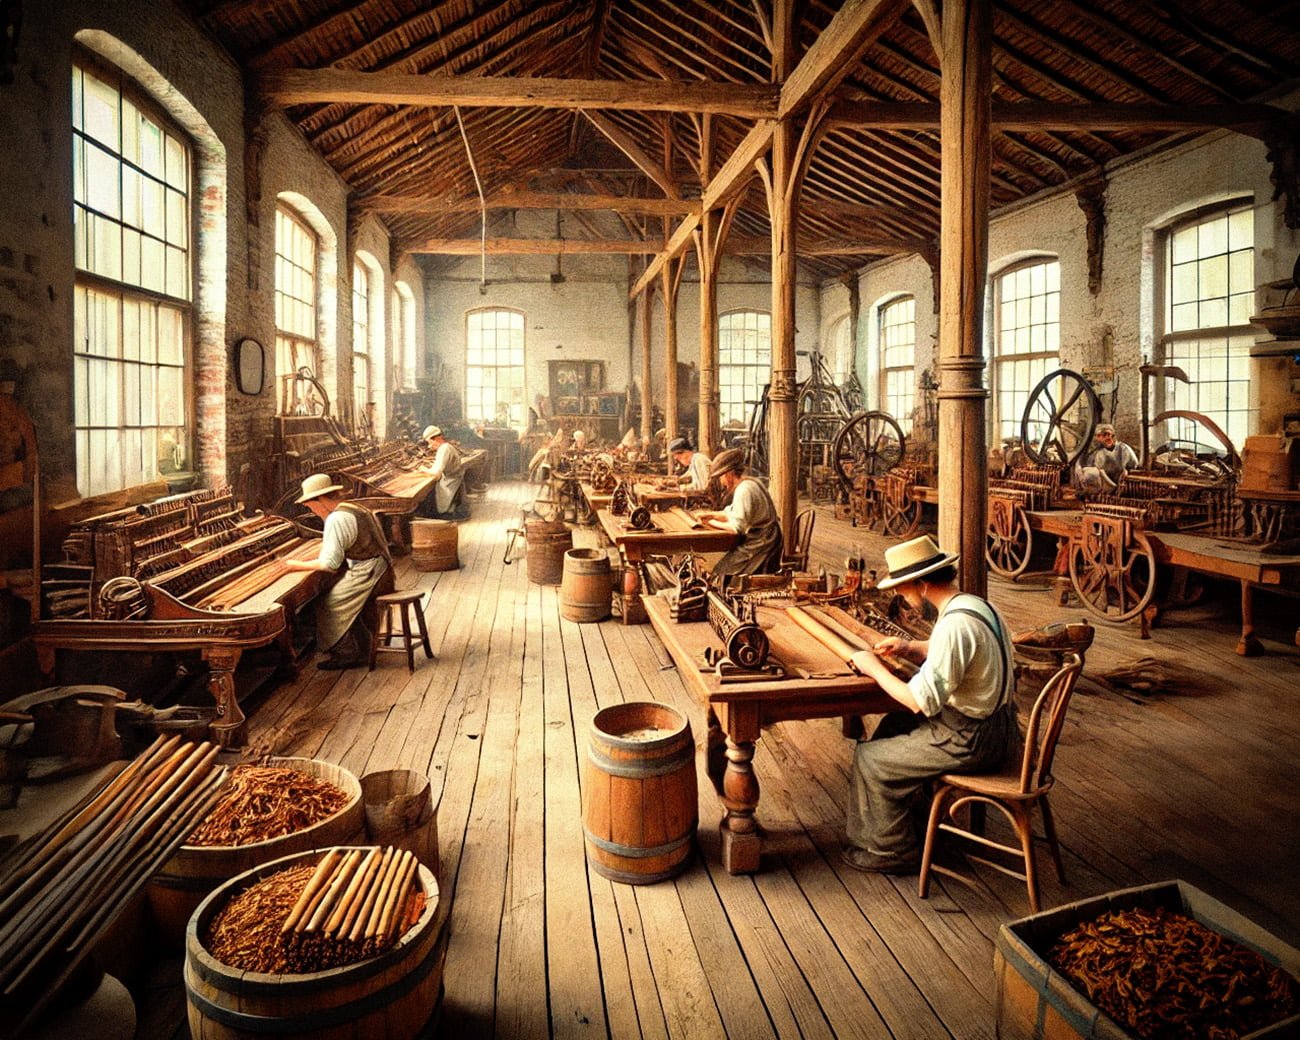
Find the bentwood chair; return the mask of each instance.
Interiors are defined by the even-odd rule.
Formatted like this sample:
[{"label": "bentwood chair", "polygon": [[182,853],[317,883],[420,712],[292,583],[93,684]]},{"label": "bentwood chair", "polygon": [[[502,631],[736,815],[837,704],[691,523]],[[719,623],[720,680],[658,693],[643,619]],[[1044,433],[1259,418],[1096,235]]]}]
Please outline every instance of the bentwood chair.
[{"label": "bentwood chair", "polygon": [[816,519],[816,512],[812,507],[800,512],[796,517],[794,547],[793,552],[787,555],[783,554],[781,560],[781,569],[800,572],[807,571],[811,539]]},{"label": "bentwood chair", "polygon": [[[1047,680],[1030,711],[1026,729],[1023,757],[993,774],[943,774],[937,781],[929,816],[919,876],[919,897],[927,898],[931,870],[961,878],[960,873],[932,863],[938,831],[948,832],[972,844],[976,851],[967,853],[967,858],[1026,882],[1031,913],[1039,912],[1039,889],[1034,841],[1044,840],[1051,852],[1061,884],[1066,882],[1048,795],[1054,783],[1051,767],[1069,703],[1083,666],[1078,654],[1067,654],[1060,669]],[[994,841],[976,829],[959,824],[959,813],[978,823],[986,806],[997,808],[1011,825],[1019,846]],[[1036,805],[1042,813],[1044,836],[1040,839],[1033,833],[1032,818]],[[999,855],[1000,859],[988,858],[989,854]]]}]

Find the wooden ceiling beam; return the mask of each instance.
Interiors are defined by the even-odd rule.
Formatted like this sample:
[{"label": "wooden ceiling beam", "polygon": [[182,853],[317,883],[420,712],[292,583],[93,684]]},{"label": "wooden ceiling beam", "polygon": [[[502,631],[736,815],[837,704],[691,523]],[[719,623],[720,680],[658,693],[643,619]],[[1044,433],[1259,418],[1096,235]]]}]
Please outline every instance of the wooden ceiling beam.
[{"label": "wooden ceiling beam", "polygon": [[680,197],[679,192],[668,170],[662,165],[654,161],[637,143],[635,139],[601,112],[582,109],[583,114],[599,132],[603,135],[643,172],[651,181],[658,185],[669,199],[676,199]]},{"label": "wooden ceiling beam", "polygon": [[[477,256],[484,247],[489,255],[617,255],[658,253],[663,243],[633,239],[580,239],[570,238],[548,239],[489,237],[485,242],[478,238],[434,238],[412,243],[407,250],[411,253],[462,256]],[[858,236],[809,236],[806,242],[801,240],[799,251],[801,256],[835,256],[871,253],[902,253],[917,252],[933,246],[933,239],[873,234]],[[769,235],[740,236],[733,233],[724,245],[724,255],[768,255],[771,251],[771,239]]]},{"label": "wooden ceiling beam", "polygon": [[[1001,130],[1026,131],[1055,130],[1187,130],[1221,128],[1239,130],[1252,136],[1262,136],[1262,127],[1286,117],[1285,110],[1269,105],[1252,103],[1196,105],[1129,104],[1117,103],[1069,104],[1049,102],[1003,102],[995,100],[993,104],[993,123]],[[840,101],[832,107],[827,117],[833,129],[869,128],[882,129],[934,130],[938,128],[939,104],[931,103]]]},{"label": "wooden ceiling beam", "polygon": [[[501,191],[488,196],[486,203],[488,209],[554,209],[574,211],[608,211],[627,214],[683,216],[700,211],[700,202],[691,200],[630,197],[612,194],[520,191]],[[435,215],[451,212],[478,211],[480,204],[479,199],[455,193],[432,196],[406,195],[377,195],[357,199],[356,206],[369,212],[417,215]]]},{"label": "wooden ceiling beam", "polygon": [[376,104],[431,107],[443,106],[578,109],[615,109],[710,112],[757,119],[771,118],[777,109],[779,91],[773,86],[691,81],[633,81],[481,76],[434,76],[384,72],[361,72],[338,69],[289,69],[257,75],[255,89],[270,108],[319,103]]},{"label": "wooden ceiling beam", "polygon": [[[848,72],[852,61],[885,29],[906,5],[907,0],[847,0],[780,87],[780,113],[788,116],[833,90]],[[722,204],[754,176],[754,162],[769,149],[776,120],[762,119],[751,129],[706,188],[702,198],[703,208],[710,209]],[[700,218],[688,215],[677,227],[663,251],[652,260],[629,292],[634,298],[657,278],[664,265],[691,245]]]}]

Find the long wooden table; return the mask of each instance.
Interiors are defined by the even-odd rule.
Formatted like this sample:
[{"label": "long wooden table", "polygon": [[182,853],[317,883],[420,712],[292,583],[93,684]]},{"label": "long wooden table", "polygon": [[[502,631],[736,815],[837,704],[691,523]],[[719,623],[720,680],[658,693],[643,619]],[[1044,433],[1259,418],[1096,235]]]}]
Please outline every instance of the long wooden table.
[{"label": "long wooden table", "polygon": [[[663,488],[652,482],[637,482],[634,486],[639,501],[653,512],[668,509],[674,506],[692,507],[710,499],[709,492],[686,489],[684,485],[676,490]],[[602,509],[609,509],[613,498],[613,492],[598,491],[590,484],[585,482],[580,485],[582,494],[593,514]]]},{"label": "long wooden table", "polygon": [[624,519],[614,515],[607,509],[599,509],[596,514],[600,528],[606,538],[619,549],[625,564],[634,576],[623,589],[623,619],[625,624],[644,623],[645,619],[641,606],[641,563],[650,555],[670,555],[692,551],[700,553],[726,552],[738,543],[740,537],[732,532],[709,527],[693,527],[674,512],[652,513],[653,528],[643,531],[632,530],[624,527]]},{"label": "long wooden table", "polygon": [[899,709],[899,704],[880,689],[874,680],[854,673],[844,662],[806,633],[779,607],[759,605],[757,619],[769,638],[772,653],[784,664],[788,678],[759,681],[725,681],[703,660],[706,647],[721,647],[708,622],[678,623],[670,618],[668,601],[661,596],[643,596],[646,615],[674,661],[687,688],[707,710],[707,772],[726,810],[720,825],[723,865],[732,875],[759,870],[762,838],[755,817],[761,791],[751,763],[762,728],[775,722],[881,713]]}]

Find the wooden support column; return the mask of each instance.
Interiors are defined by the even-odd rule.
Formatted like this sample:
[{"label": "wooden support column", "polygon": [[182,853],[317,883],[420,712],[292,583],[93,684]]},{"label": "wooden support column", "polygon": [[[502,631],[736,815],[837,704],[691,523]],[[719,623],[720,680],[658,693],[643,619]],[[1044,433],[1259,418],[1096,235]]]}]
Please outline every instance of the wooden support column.
[{"label": "wooden support column", "polygon": [[738,196],[725,205],[722,213],[709,212],[702,215],[701,226],[695,233],[696,254],[700,269],[700,326],[701,360],[700,368],[698,449],[712,457],[721,446],[718,335],[717,285],[722,248],[739,203]]},{"label": "wooden support column", "polygon": [[991,159],[991,0],[943,0],[942,15],[941,153],[942,157],[939,346],[939,542],[944,550],[961,552],[960,581],[963,590],[984,596],[987,586],[985,551],[988,505],[986,407],[988,392],[984,387],[983,326],[987,262]]},{"label": "wooden support column", "polygon": [[[667,442],[677,436],[679,419],[678,354],[677,331],[677,297],[686,257],[682,256],[667,263],[662,269],[661,284],[665,314],[665,398],[664,419]],[[666,472],[671,473],[673,464],[672,456],[666,456]]]},{"label": "wooden support column", "polygon": [[793,551],[797,505],[798,444],[796,425],[797,392],[795,338],[797,211],[794,192],[789,189],[795,174],[797,134],[789,120],[782,120],[774,130],[771,155],[772,302],[771,325],[772,368],[769,395],[768,427],[769,488],[777,509],[788,553]]},{"label": "wooden support column", "polygon": [[653,437],[652,411],[653,407],[652,388],[652,366],[651,353],[654,286],[652,282],[637,296],[639,311],[640,339],[642,356],[640,397],[641,413],[641,437],[644,444],[648,447]]}]

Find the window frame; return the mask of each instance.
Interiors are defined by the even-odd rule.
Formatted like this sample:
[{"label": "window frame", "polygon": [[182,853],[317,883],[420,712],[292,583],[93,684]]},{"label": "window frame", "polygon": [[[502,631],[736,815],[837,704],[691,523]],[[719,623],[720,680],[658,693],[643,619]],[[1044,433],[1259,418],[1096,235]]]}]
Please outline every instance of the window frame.
[{"label": "window frame", "polygon": [[[916,296],[908,294],[897,296],[880,304],[877,310],[877,341],[879,353],[879,367],[878,398],[882,409],[892,415],[906,435],[911,435],[916,401],[915,361],[916,357],[916,318],[915,314]],[[906,345],[910,356],[907,364],[888,364],[888,351],[902,350],[903,342],[889,343],[889,330],[902,328],[905,324],[911,326],[910,343]],[[890,375],[902,375],[907,389],[905,394],[890,393]],[[889,322],[890,312],[903,306],[910,306],[911,313],[907,321]]]},{"label": "window frame", "polygon": [[[990,444],[998,445],[1008,438],[1019,439],[1022,420],[1030,393],[1042,378],[1059,366],[1061,322],[1060,313],[1061,287],[1060,281],[1061,267],[1059,257],[1042,253],[1007,265],[992,276],[990,290],[992,309],[989,379],[991,401],[990,416]],[[1038,267],[1045,268],[1043,291],[1015,297],[1011,303],[1027,302],[1029,322],[1004,328],[1003,322],[1005,301],[1001,290],[1006,281]],[[1033,329],[1042,326],[1045,345],[1042,349],[1002,350],[1004,337],[1009,333],[1016,337],[1023,331],[1030,347],[1033,343]],[[1007,372],[1018,365],[1025,365],[1028,375],[1025,385],[1007,379]],[[1033,315],[1033,299],[1042,297],[1043,301],[1043,321],[1035,321]],[[1007,416],[1008,402],[1012,403],[1014,414]],[[1018,398],[1020,407],[1013,408]]]},{"label": "window frame", "polygon": [[[731,387],[751,392],[755,402],[761,399],[764,387],[770,383],[772,358],[771,331],[771,312],[754,308],[736,308],[718,315],[718,359],[719,422],[724,427],[739,421],[741,428],[748,428],[755,405],[746,393],[740,400],[729,399],[727,392]],[[766,336],[766,360],[723,361],[729,350],[753,351],[760,358],[764,350],[762,341]],[[756,341],[752,347],[741,345],[738,349],[728,342],[729,337],[752,332]],[[754,327],[731,328],[729,323],[731,319],[755,317]],[[737,407],[741,410],[741,415],[734,414]],[[740,374],[740,379],[728,378]]]},{"label": "window frame", "polygon": [[[518,401],[505,400],[511,429],[526,429],[528,402],[526,313],[518,308],[490,306],[468,310],[465,316],[465,356],[464,411],[467,422],[495,424],[502,404],[500,373],[508,373],[506,391],[518,390]],[[512,358],[507,364],[487,364],[471,361],[473,349],[484,350],[485,344],[471,342],[474,319],[487,315],[509,315],[510,325],[504,329],[498,323],[493,325],[494,340],[490,347],[498,356],[502,350],[509,351]],[[519,361],[512,360],[516,346],[509,340],[513,338],[517,319]],[[490,415],[484,406],[485,394],[489,389],[492,396]],[[503,330],[509,341],[503,346],[496,338]],[[487,372],[492,372],[491,382],[484,378]],[[477,383],[473,376],[477,373],[480,377]],[[483,325],[480,321],[480,339]],[[472,393],[476,399],[471,403]]]},{"label": "window frame", "polygon": [[[275,252],[275,282],[274,286],[276,343],[276,377],[281,390],[281,409],[292,405],[285,388],[289,378],[305,365],[317,379],[321,378],[320,305],[321,238],[301,213],[281,201],[276,205]],[[296,329],[286,328],[281,319],[283,299],[292,300],[301,305],[308,304],[304,298],[290,294],[281,279],[282,265],[289,265],[309,274],[311,293],[310,303],[312,335],[308,337]],[[311,246],[311,267],[309,271],[295,258],[283,254],[280,232],[281,217],[302,232]]]},{"label": "window frame", "polygon": [[[1180,367],[1188,374],[1190,385],[1170,380],[1156,380],[1154,405],[1156,412],[1175,409],[1202,412],[1219,425],[1238,448],[1258,425],[1259,409],[1250,350],[1257,337],[1257,329],[1248,322],[1255,303],[1256,256],[1253,196],[1245,195],[1190,209],[1158,230],[1158,267],[1154,313],[1158,327],[1153,350],[1160,364]],[[1174,302],[1175,239],[1182,233],[1221,219],[1228,219],[1224,252],[1201,255],[1198,231],[1196,256],[1182,264],[1200,264],[1225,255],[1225,323],[1171,330],[1173,307],[1181,305]],[[1210,447],[1220,447],[1214,437],[1197,437],[1197,423],[1183,419],[1173,419],[1166,422],[1167,439],[1199,442]],[[1250,214],[1249,247],[1232,250],[1231,217],[1242,212]],[[1217,339],[1223,343],[1222,361],[1223,379],[1210,379],[1203,371],[1216,361],[1212,349],[1202,353],[1200,341]],[[1249,253],[1249,270],[1244,273],[1244,287],[1233,293],[1232,253]],[[1206,408],[1207,386],[1222,383],[1225,395],[1221,408]],[[1241,387],[1242,407],[1232,407],[1233,385]],[[1203,305],[1217,297],[1203,297],[1198,293],[1193,299],[1198,315]],[[1240,301],[1240,322],[1231,321],[1234,297]],[[1197,352],[1195,358],[1186,357],[1179,347]]]},{"label": "window frame", "polygon": [[[352,389],[355,420],[360,426],[366,414],[366,406],[373,392],[373,372],[371,356],[371,320],[373,273],[365,263],[354,255],[353,262],[351,294],[352,304],[352,364],[353,376]],[[363,284],[358,288],[359,276]]]},{"label": "window frame", "polygon": [[[125,491],[194,465],[196,275],[198,254],[197,142],[147,90],[125,71],[78,44],[73,48],[70,79],[72,102],[69,123],[72,145],[73,311],[72,357],[74,393],[72,424],[77,489],[84,498]],[[86,112],[87,75],[115,93],[114,143],[97,134]],[[133,128],[135,157],[128,153],[127,106],[158,130],[156,170],[140,155],[139,122]],[[95,153],[113,165],[115,189],[111,209],[104,209],[103,178],[89,184]],[[106,241],[116,241],[116,258],[111,273],[93,269],[104,255],[95,232],[102,222],[113,226]],[[146,243],[155,243],[160,288],[148,284]],[[104,315],[98,300],[112,300],[112,316],[96,336],[90,314]],[[179,253],[181,286],[169,286],[169,249]],[[176,177],[168,171],[175,143],[184,168]],[[135,236],[135,279],[127,277],[131,236]],[[167,397],[171,397],[174,421],[165,421]],[[162,358],[170,342],[173,361]],[[151,217],[148,195],[154,193],[155,205]],[[152,334],[142,337],[147,322]],[[97,369],[108,382],[96,380]]]}]

